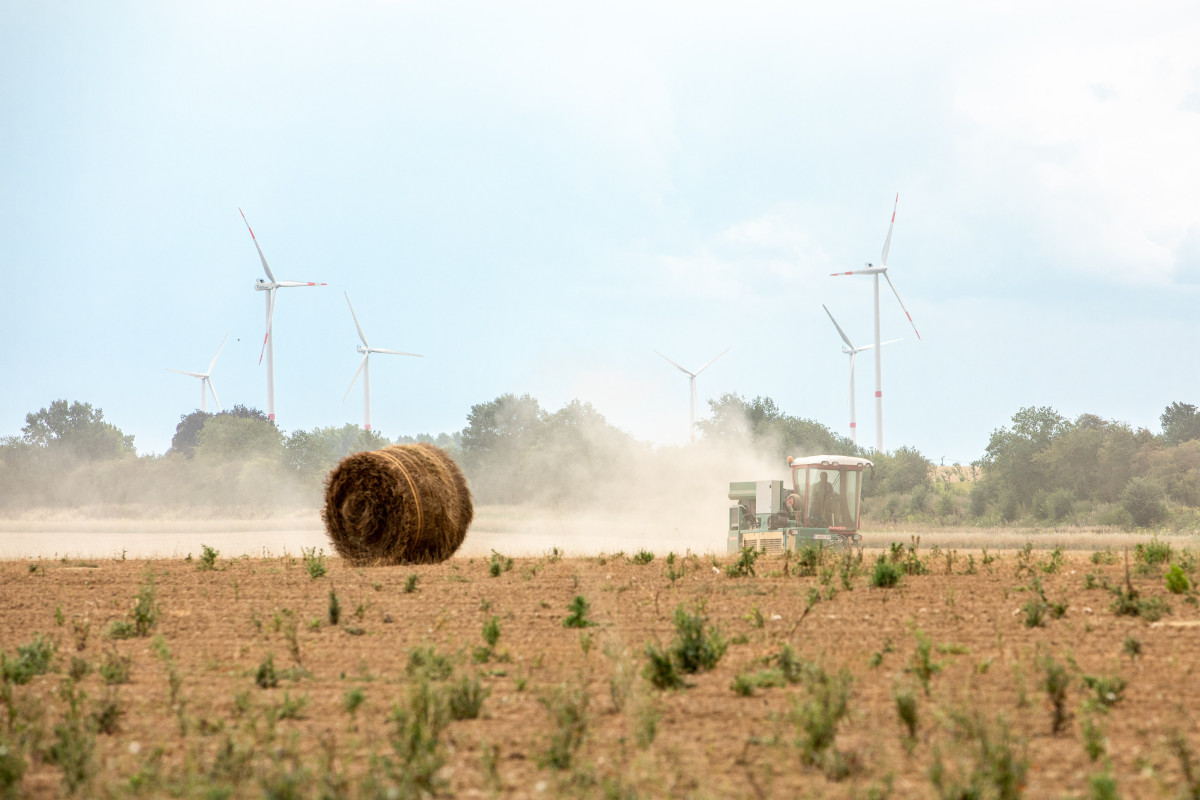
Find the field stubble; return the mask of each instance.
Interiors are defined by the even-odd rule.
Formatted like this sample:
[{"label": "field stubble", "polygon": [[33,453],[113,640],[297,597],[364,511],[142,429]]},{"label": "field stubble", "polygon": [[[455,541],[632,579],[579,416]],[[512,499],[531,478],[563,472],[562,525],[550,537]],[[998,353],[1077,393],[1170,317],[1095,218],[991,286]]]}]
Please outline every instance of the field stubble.
[{"label": "field stubble", "polygon": [[[5,612],[0,622],[9,723],[3,745],[30,763],[21,788],[28,797],[59,797],[71,759],[56,744],[73,729],[94,747],[77,776],[82,795],[206,796],[214,788],[253,798],[295,783],[302,797],[332,785],[352,796],[416,795],[430,789],[454,796],[731,796],[929,797],[975,783],[1002,797],[1007,784],[1034,798],[1082,792],[1090,780],[1113,780],[1126,797],[1183,793],[1182,752],[1200,753],[1200,707],[1190,683],[1200,658],[1200,612],[1188,592],[1173,594],[1164,586],[1168,560],[1178,562],[1194,587],[1197,561],[1176,542],[1150,552],[1144,538],[1127,576],[1120,549],[1098,552],[949,550],[912,539],[873,543],[901,575],[895,588],[873,588],[874,552],[844,560],[759,556],[745,577],[732,577],[735,556],[625,554],[567,558],[552,550],[535,557],[461,557],[433,566],[357,568],[308,550],[302,557],[0,562]],[[57,645],[50,671],[18,682],[17,652],[40,635]],[[647,646],[658,652],[687,688],[660,691],[649,681]],[[1170,605],[1161,618],[1112,611],[1118,598]],[[108,664],[126,667],[128,683],[109,683]],[[680,646],[681,616],[696,636]]]}]

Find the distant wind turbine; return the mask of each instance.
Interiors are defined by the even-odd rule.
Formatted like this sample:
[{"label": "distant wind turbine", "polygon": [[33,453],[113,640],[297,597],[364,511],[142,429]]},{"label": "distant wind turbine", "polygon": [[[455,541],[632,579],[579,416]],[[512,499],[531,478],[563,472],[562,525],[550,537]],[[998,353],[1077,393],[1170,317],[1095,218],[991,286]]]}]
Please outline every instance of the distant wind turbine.
[{"label": "distant wind turbine", "polygon": [[689,376],[690,394],[690,441],[695,442],[695,411],[697,396],[696,377],[715,361],[728,352],[732,348],[727,348],[698,369],[692,372],[656,350],[654,352],[684,373]]},{"label": "distant wind turbine", "polygon": [[218,398],[211,380],[211,373],[220,354],[228,338],[229,334],[227,332],[217,352],[210,363],[208,370],[203,373],[190,372],[168,368],[169,371],[194,377],[201,380],[201,401],[200,410],[206,413],[207,409],[206,405],[207,393],[211,390],[218,412],[222,410],[221,409]]},{"label": "distant wind turbine", "polygon": [[[845,344],[841,351],[849,355],[849,403],[851,439],[853,443],[857,444],[855,405],[855,374],[854,370],[856,355],[860,352],[875,348],[874,343],[861,347],[855,347],[837,322],[827,307],[823,305],[824,309],[834,325]],[[880,343],[884,345],[900,341],[899,338]]]},{"label": "distant wind turbine", "polygon": [[896,288],[887,273],[887,259],[892,237],[898,200],[897,193],[888,233],[883,248],[880,267],[867,262],[865,269],[832,274],[832,276],[853,275],[871,275],[874,279],[874,338],[876,442],[876,452],[883,453],[882,373],[881,356],[879,298],[879,277],[881,273],[891,288],[919,339],[920,335]]},{"label": "distant wind turbine", "polygon": [[258,242],[240,207],[239,212],[243,217],[252,238],[268,280],[257,279],[254,287],[256,291],[266,292],[266,330],[259,363],[261,364],[264,352],[267,361],[268,417],[272,421],[276,420],[274,398],[273,367],[273,347],[272,324],[276,290],[280,288],[326,285],[322,283],[291,281],[276,281]]},{"label": "distant wind turbine", "polygon": [[422,355],[382,348],[374,348],[370,346],[355,313],[347,292],[345,295],[353,317],[362,344],[356,350],[364,356],[343,399],[345,401],[357,381],[359,374],[363,374],[364,388],[364,430],[371,431],[370,405],[369,366],[369,358],[372,353],[379,353],[418,357]]}]

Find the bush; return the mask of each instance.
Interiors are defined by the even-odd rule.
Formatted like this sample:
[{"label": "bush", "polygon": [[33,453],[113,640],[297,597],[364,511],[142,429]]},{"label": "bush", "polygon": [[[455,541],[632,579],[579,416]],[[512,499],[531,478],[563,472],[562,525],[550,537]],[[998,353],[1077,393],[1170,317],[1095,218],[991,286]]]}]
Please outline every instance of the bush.
[{"label": "bush", "polygon": [[898,585],[903,574],[903,570],[899,565],[888,560],[886,556],[881,554],[875,564],[871,577],[871,586],[879,588],[889,588]]},{"label": "bush", "polygon": [[11,683],[20,685],[29,683],[32,678],[47,673],[56,651],[56,646],[53,641],[38,634],[27,644],[18,646],[16,657],[10,660],[6,654],[0,652],[0,673],[5,683]]},{"label": "bush", "polygon": [[1165,576],[1166,586],[1171,593],[1176,594],[1182,594],[1187,592],[1190,588],[1190,582],[1186,575],[1178,564],[1172,564]]},{"label": "bush", "polygon": [[1134,524],[1140,527],[1146,527],[1157,523],[1166,518],[1165,493],[1161,486],[1150,479],[1138,476],[1131,479],[1126,485],[1120,496],[1120,505],[1130,516]]}]

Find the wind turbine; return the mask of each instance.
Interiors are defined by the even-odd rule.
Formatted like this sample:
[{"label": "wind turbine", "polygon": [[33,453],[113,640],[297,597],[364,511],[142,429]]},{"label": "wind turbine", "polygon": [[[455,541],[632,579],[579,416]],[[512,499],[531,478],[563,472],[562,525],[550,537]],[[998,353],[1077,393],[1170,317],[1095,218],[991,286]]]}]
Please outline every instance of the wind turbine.
[{"label": "wind turbine", "polygon": [[696,377],[715,361],[728,352],[732,348],[727,348],[696,371],[692,372],[656,350],[653,351],[684,373],[689,376],[690,392],[690,441],[694,442],[695,438],[695,409],[697,397],[696,382]]},{"label": "wind turbine", "polygon": [[832,276],[853,275],[871,275],[874,279],[874,337],[876,444],[876,452],[883,453],[882,379],[880,328],[879,297],[879,275],[884,276],[909,320],[918,338],[920,337],[908,309],[904,305],[896,288],[888,276],[886,263],[891,242],[898,199],[897,193],[888,233],[883,248],[880,267],[867,262],[865,269],[832,274]]},{"label": "wind turbine", "polygon": [[216,361],[228,338],[229,334],[227,333],[212,360],[207,371],[203,373],[190,372],[168,368],[167,370],[201,379],[201,404],[200,409],[203,413],[207,411],[206,404],[207,392],[211,391],[218,411],[221,411],[221,409],[218,398],[211,380],[211,373],[215,365]]},{"label": "wind turbine", "polygon": [[272,324],[276,290],[280,288],[327,285],[323,283],[292,281],[277,281],[272,273],[254,234],[240,207],[239,212],[243,217],[261,260],[267,279],[257,278],[254,287],[256,291],[266,292],[266,331],[259,362],[261,366],[264,352],[267,360],[268,417],[272,421],[276,419],[274,400],[273,365],[273,349]]},{"label": "wind turbine", "polygon": [[[834,325],[845,344],[841,351],[849,355],[849,401],[851,438],[853,443],[857,445],[855,406],[855,380],[854,366],[857,353],[876,347],[873,343],[862,347],[855,347],[837,322],[827,307],[823,305],[824,309]],[[899,338],[880,343],[884,345],[900,341]]]},{"label": "wind turbine", "polygon": [[353,317],[358,333],[363,344],[357,348],[357,352],[362,353],[364,356],[343,399],[345,401],[356,382],[360,373],[363,375],[364,385],[364,430],[371,431],[370,406],[369,367],[369,358],[372,353],[379,353],[418,357],[422,355],[381,348],[374,348],[369,345],[349,299],[347,292],[345,295]]}]

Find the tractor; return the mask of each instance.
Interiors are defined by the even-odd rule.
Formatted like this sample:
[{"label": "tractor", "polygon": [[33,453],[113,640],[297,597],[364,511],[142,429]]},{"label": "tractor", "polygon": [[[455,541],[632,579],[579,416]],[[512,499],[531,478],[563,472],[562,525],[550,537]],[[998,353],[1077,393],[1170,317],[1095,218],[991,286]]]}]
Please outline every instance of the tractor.
[{"label": "tractor", "polygon": [[800,549],[813,544],[845,550],[861,541],[859,529],[862,474],[865,467],[874,467],[869,460],[853,456],[818,455],[787,459],[792,472],[792,488],[786,490],[783,480],[730,482],[729,497],[732,502],[729,515],[728,553],[738,553],[742,548],[751,547],[761,552],[780,552]]}]

